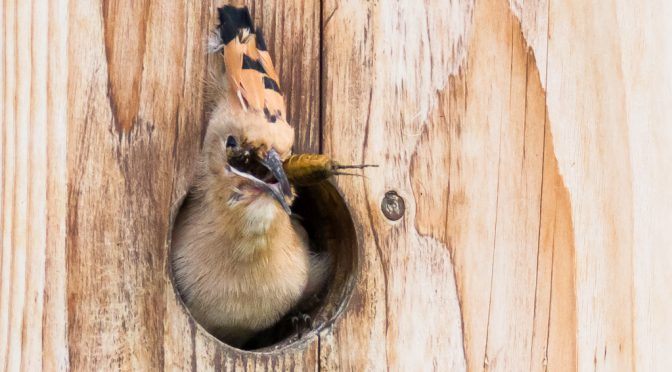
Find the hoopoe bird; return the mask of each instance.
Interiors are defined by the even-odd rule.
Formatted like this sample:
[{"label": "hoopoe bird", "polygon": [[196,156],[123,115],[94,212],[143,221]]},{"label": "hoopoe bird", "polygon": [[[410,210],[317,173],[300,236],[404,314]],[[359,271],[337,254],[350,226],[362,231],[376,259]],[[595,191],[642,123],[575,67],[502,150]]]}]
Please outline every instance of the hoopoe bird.
[{"label": "hoopoe bird", "polygon": [[223,56],[224,71],[216,79],[216,94],[192,188],[174,227],[172,261],[175,283],[192,316],[211,333],[232,346],[241,347],[257,333],[272,326],[301,302],[319,292],[330,272],[329,256],[310,253],[307,233],[291,214],[291,206],[295,196],[283,167],[283,161],[290,157],[294,138],[294,129],[287,123],[285,105],[278,78],[262,36],[253,26],[247,7],[224,6],[218,9],[219,25],[216,39],[209,47]]}]

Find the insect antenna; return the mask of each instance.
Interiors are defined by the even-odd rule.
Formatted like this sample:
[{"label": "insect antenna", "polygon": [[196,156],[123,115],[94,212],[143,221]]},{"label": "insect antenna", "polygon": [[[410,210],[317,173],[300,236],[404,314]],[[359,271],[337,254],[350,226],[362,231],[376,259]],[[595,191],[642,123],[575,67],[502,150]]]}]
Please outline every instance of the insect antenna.
[{"label": "insect antenna", "polygon": [[370,164],[350,165],[342,165],[338,164],[340,165],[335,166],[335,169],[362,169],[368,167],[377,167],[380,165],[374,164]]},{"label": "insect antenna", "polygon": [[331,174],[334,175],[341,175],[354,176],[359,177],[366,178],[369,179],[365,175],[353,173],[345,172],[335,172]]}]

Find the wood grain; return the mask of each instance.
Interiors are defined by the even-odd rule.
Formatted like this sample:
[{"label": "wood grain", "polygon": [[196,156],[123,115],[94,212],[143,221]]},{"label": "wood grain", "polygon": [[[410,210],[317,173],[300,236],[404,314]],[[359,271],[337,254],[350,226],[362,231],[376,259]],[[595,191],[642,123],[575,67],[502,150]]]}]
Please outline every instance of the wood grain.
[{"label": "wood grain", "polygon": [[[187,189],[208,113],[203,84],[213,57],[205,54],[205,39],[216,22],[215,8],[223,2],[4,0],[0,12],[0,119],[0,211],[0,370],[492,370],[621,370],[658,371],[670,366],[672,303],[669,296],[672,210],[672,129],[670,123],[672,88],[672,6],[666,2],[509,0],[292,1],[250,1],[254,21],[262,28],[281,76],[298,151],[323,151],[343,163],[375,163],[363,176],[335,180],[349,207],[360,249],[351,283],[355,290],[346,306],[328,308],[342,315],[293,345],[257,352],[236,351],[213,338],[191,319],[171,284],[167,258],[171,222]],[[392,189],[405,199],[406,212],[400,221],[388,221],[379,209],[383,196]]]},{"label": "wood grain", "polygon": [[0,369],[8,370],[64,369],[67,363],[67,345],[65,341],[65,287],[66,275],[64,262],[65,244],[64,220],[66,215],[64,171],[66,164],[66,88],[67,76],[63,74],[65,63],[66,26],[53,20],[65,19],[65,1],[6,2],[1,6],[0,27],[3,31],[0,65],[0,80],[2,84],[0,115],[2,121],[1,170],[2,175],[0,204],[3,210],[0,230],[2,235],[0,277]]},{"label": "wood grain", "polygon": [[[567,135],[566,129],[553,124],[567,120],[546,118],[549,101],[544,90],[547,64],[553,63],[544,49],[552,40],[539,35],[548,29],[546,3],[525,3],[522,29],[518,16],[504,2],[476,3],[466,50],[466,62],[446,89],[437,91],[438,107],[423,125],[417,126],[406,112],[419,112],[418,98],[427,92],[417,90],[416,74],[405,75],[400,86],[397,73],[411,59],[426,56],[404,49],[410,44],[394,31],[423,28],[403,26],[406,21],[383,11],[388,4],[375,3],[358,12],[367,15],[366,21],[357,18],[356,10],[343,15],[338,26],[325,25],[325,45],[329,46],[329,27],[335,27],[335,52],[326,49],[326,75],[372,76],[356,86],[326,85],[327,113],[325,120],[326,148],[342,156],[340,143],[356,144],[365,161],[383,164],[380,172],[363,185],[366,195],[379,195],[376,201],[356,199],[353,204],[365,203],[368,216],[377,214],[377,202],[386,189],[400,189],[405,197],[411,196],[403,174],[410,174],[414,213],[409,215],[418,233],[436,238],[452,256],[460,304],[465,355],[468,369],[514,370],[518,369],[589,368],[588,364],[613,369],[620,365],[631,365],[633,335],[628,319],[632,318],[632,274],[628,251],[633,248],[627,230],[628,210],[628,172],[609,172],[604,155],[592,161],[602,167],[599,183],[585,177],[582,192],[564,183],[562,168],[563,154],[576,156],[575,145],[557,151],[557,136]],[[336,335],[332,349],[341,349],[336,367],[366,363],[398,369],[433,362],[432,367],[449,365],[451,352],[435,353],[445,357],[440,362],[406,347],[402,353],[393,346],[415,336],[419,328],[409,328],[402,334],[397,327],[412,316],[399,316],[393,311],[407,301],[426,308],[418,311],[425,320],[438,308],[429,298],[417,299],[418,287],[433,283],[413,270],[414,253],[404,249],[403,238],[413,233],[403,229],[390,248],[381,237],[389,228],[373,217],[369,267],[361,292],[372,293],[366,309],[373,314],[370,328],[358,328],[363,345],[372,332],[381,332],[387,344],[368,345],[367,356],[348,357],[354,350],[342,346],[348,342]],[[623,127],[618,136],[598,132],[586,133],[584,143],[596,143],[601,152],[625,148]],[[563,112],[575,114],[573,95],[558,94],[556,99],[564,105]],[[404,53],[384,49],[390,40],[399,41]],[[600,102],[613,87],[605,88],[600,95],[593,95],[585,102]],[[616,109],[593,117],[594,122],[609,121]],[[593,242],[603,229],[613,232],[612,238]],[[339,120],[348,112],[353,118],[344,131]],[[613,186],[605,188],[607,178],[625,189],[618,194]],[[404,154],[407,148],[416,149],[409,166]],[[388,21],[399,28],[388,30],[378,24]],[[427,269],[441,256],[434,255],[425,261]],[[451,291],[451,280],[445,280],[440,291]],[[561,58],[573,58],[569,43]],[[352,324],[342,326],[352,341]],[[385,261],[398,253],[404,261]],[[525,51],[531,44],[539,59]],[[570,87],[583,86],[580,77]],[[594,205],[587,214],[582,205]],[[402,278],[393,275],[402,266]],[[446,328],[431,331],[430,338]],[[339,3],[337,13],[348,8]],[[618,195],[627,197],[625,201],[613,199]],[[369,30],[381,30],[368,38]],[[350,24],[365,24],[363,30]],[[434,80],[430,73],[420,77]],[[603,31],[590,34],[605,37]],[[606,213],[607,220],[594,213]],[[415,62],[420,72],[424,64]],[[330,102],[336,112],[330,115]],[[572,166],[582,160],[573,158]],[[567,8],[562,15],[573,14]],[[575,241],[582,241],[582,251]],[[576,230],[578,218],[582,227]]]},{"label": "wood grain", "polygon": [[536,287],[533,322],[532,345],[530,363],[530,370],[537,371],[572,369],[577,369],[577,300],[575,266],[576,254],[575,235],[571,213],[571,204],[567,188],[559,172],[551,131],[546,117],[544,130],[545,138],[541,208],[541,226],[539,236],[539,247],[537,257],[537,271],[535,282]]},{"label": "wood grain", "polygon": [[[413,223],[418,210],[413,195],[413,181],[408,176],[413,161],[445,175],[446,142],[437,137],[430,150],[438,159],[416,154],[429,117],[443,120],[435,110],[447,110],[436,94],[449,83],[449,73],[456,70],[465,54],[457,52],[471,22],[469,2],[385,2],[329,1],[325,4],[324,45],[325,152],[344,162],[381,164],[367,173],[367,178],[338,179],[350,206],[357,206],[354,211],[355,221],[362,228],[364,257],[361,278],[348,313],[328,332],[322,333],[321,368],[330,370],[464,370],[466,361],[463,344],[460,306],[450,251],[441,237],[420,234]],[[386,221],[379,209],[384,193],[393,189],[406,200],[407,212],[405,217],[397,222]],[[465,16],[456,23],[448,23],[452,9],[460,9]],[[426,193],[437,191],[437,196],[446,195],[440,186],[425,182]],[[435,199],[432,209],[440,216],[446,202]],[[439,221],[423,230],[432,230],[443,223]],[[437,43],[435,35],[449,35]],[[349,75],[349,80],[337,78]]]},{"label": "wood grain", "polygon": [[547,54],[547,105],[560,171],[566,181],[571,201],[574,206],[571,213],[576,227],[577,318],[580,330],[577,348],[579,369],[611,370],[626,366],[634,370],[663,370],[672,363],[671,356],[660,349],[672,345],[669,323],[672,306],[663,283],[669,282],[670,240],[667,226],[672,222],[669,193],[661,191],[664,184],[670,186],[670,163],[662,160],[668,158],[672,134],[669,127],[670,105],[661,103],[669,98],[672,86],[670,47],[670,24],[662,20],[672,15],[672,9],[666,1],[656,1],[639,4],[624,2],[549,2],[525,1],[522,7],[532,13],[547,13],[548,26],[536,27],[523,19],[526,39],[548,38],[547,50],[533,45],[537,54]]}]

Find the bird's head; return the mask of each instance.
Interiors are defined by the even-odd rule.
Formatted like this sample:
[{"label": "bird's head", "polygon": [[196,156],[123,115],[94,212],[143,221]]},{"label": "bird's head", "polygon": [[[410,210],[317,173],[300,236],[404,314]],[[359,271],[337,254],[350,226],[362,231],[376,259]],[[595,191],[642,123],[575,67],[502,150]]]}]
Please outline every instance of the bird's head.
[{"label": "bird's head", "polygon": [[[208,163],[210,173],[215,176],[219,195],[230,210],[235,209],[247,213],[247,209],[252,208],[272,214],[276,212],[291,214],[290,207],[294,198],[293,191],[283,168],[283,161],[291,155],[291,146],[293,142],[293,129],[284,121],[270,124],[266,120],[255,123],[253,115],[246,116],[245,125],[237,125],[240,121],[233,119],[230,112],[224,116],[225,120],[217,122],[217,116],[213,116],[204,149]],[[265,125],[266,131],[262,130]]]},{"label": "bird's head", "polygon": [[225,6],[218,10],[220,25],[212,43],[212,51],[221,51],[224,64],[224,76],[215,80],[217,102],[211,116],[205,146],[214,148],[216,159],[223,146],[224,160],[222,164],[210,161],[210,171],[217,172],[220,184],[229,185],[229,205],[237,207],[254,207],[267,200],[275,201],[277,206],[289,214],[293,195],[291,188],[282,166],[283,160],[290,156],[294,138],[294,129],[287,123],[285,102],[280,88],[278,75],[274,68],[263,37],[254,27],[247,7]]}]

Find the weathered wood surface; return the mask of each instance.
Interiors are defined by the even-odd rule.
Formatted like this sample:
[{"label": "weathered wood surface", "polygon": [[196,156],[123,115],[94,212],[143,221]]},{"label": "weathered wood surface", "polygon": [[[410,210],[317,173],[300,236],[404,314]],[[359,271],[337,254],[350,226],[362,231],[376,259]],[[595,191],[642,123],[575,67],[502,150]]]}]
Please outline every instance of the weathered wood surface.
[{"label": "weathered wood surface", "polygon": [[[0,12],[1,159],[0,206],[0,370],[232,370],[543,370],[660,371],[672,365],[672,303],[668,284],[672,281],[672,162],[672,25],[672,6],[668,2],[511,0],[341,1],[254,1],[250,4],[278,66],[300,152],[322,150],[343,162],[377,163],[382,166],[367,171],[368,178],[341,178],[337,182],[350,206],[362,245],[361,263],[353,296],[341,317],[298,345],[266,353],[237,352],[210,337],[187,316],[170,283],[166,259],[171,207],[185,193],[206,117],[203,81],[211,58],[205,55],[205,38],[215,22],[215,3],[156,1],[4,0]],[[396,190],[407,202],[403,219],[390,223],[380,211],[381,200],[388,190]]]}]

